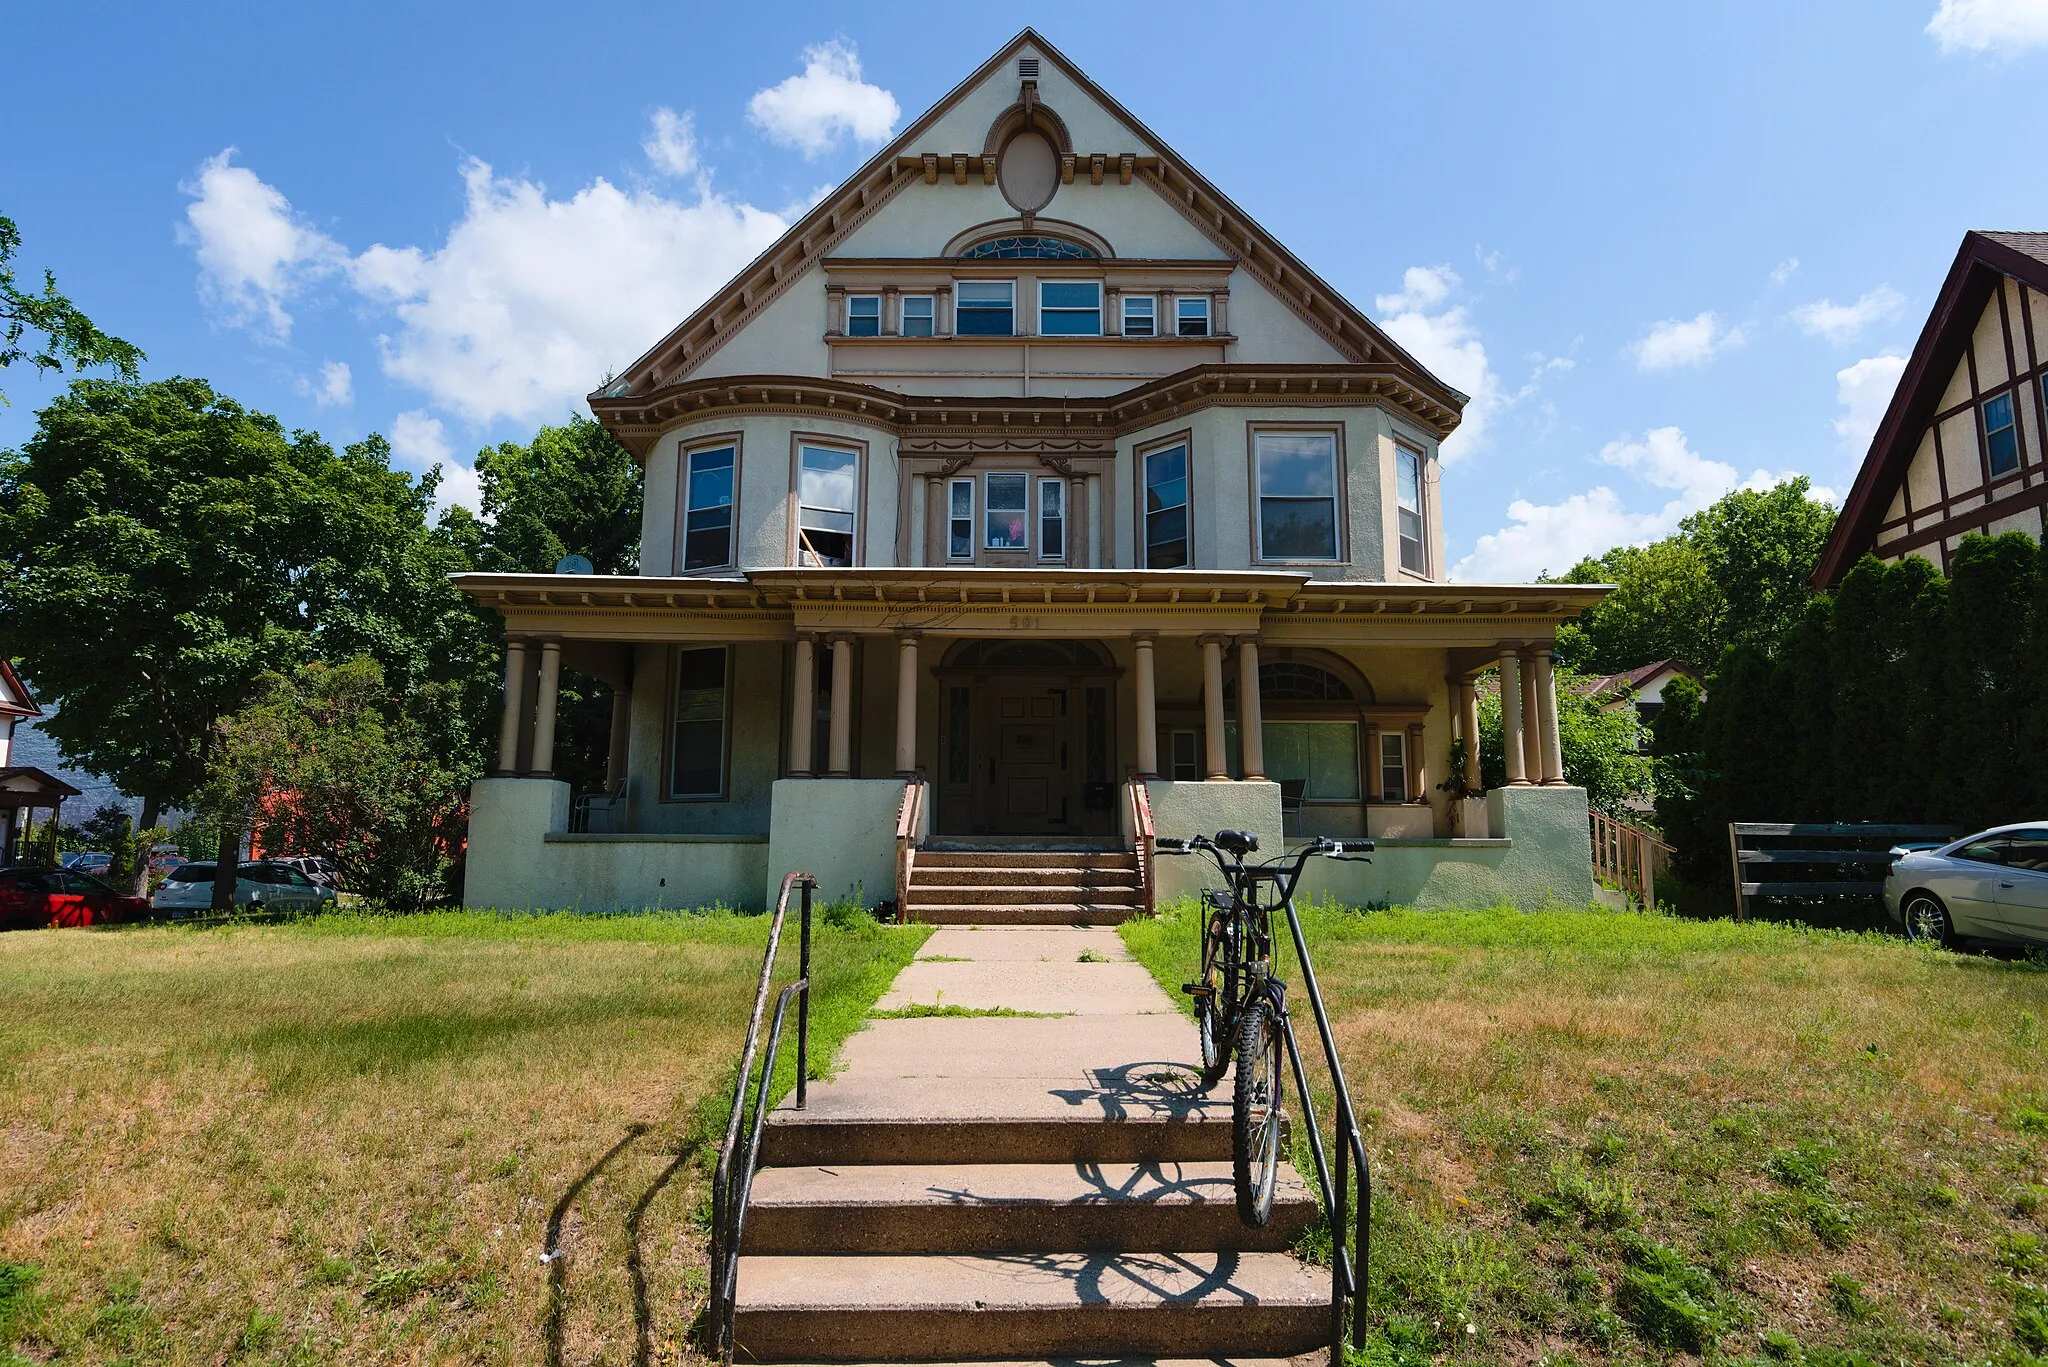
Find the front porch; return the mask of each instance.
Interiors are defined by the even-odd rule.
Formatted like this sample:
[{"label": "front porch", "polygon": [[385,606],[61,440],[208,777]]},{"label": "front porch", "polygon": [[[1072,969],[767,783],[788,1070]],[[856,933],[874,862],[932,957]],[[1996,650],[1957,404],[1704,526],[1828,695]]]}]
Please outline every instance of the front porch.
[{"label": "front porch", "polygon": [[[509,636],[500,769],[474,789],[466,899],[471,905],[618,907],[761,906],[788,869],[817,871],[829,896],[858,896],[869,906],[900,899],[906,867],[925,843],[1099,842],[1130,851],[1138,842],[1142,806],[1161,835],[1245,827],[1269,849],[1304,835],[1371,836],[1382,843],[1376,863],[1332,870],[1317,890],[1350,902],[1583,902],[1592,890],[1583,794],[1564,786],[1549,673],[1555,620],[1578,609],[1570,596],[1484,604],[1481,589],[1314,583],[1292,573],[904,572],[759,571],[734,580],[465,575],[463,588],[506,615]],[[554,712],[564,661],[613,685],[614,715],[607,791],[579,796],[553,777]],[[1507,679],[1510,785],[1478,801],[1458,797],[1450,766],[1476,791],[1476,721],[1473,676],[1497,664]],[[1192,889],[1201,871],[1170,860],[1158,869],[1158,897]]]}]

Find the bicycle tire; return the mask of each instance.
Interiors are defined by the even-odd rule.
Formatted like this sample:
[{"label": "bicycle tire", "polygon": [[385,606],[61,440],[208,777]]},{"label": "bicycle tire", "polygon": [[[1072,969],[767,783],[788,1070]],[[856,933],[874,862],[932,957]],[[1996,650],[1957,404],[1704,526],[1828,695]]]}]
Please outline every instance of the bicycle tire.
[{"label": "bicycle tire", "polygon": [[1195,1013],[1201,1049],[1200,1087],[1204,1091],[1212,1090],[1229,1069],[1235,1043],[1234,1033],[1238,1006],[1236,999],[1238,972],[1234,939],[1227,931],[1219,936],[1212,934],[1213,921],[1204,931],[1204,984],[1216,988],[1213,994],[1196,1000]]},{"label": "bicycle tire", "polygon": [[1269,1002],[1259,999],[1243,1009],[1238,1028],[1232,1128],[1233,1175],[1238,1213],[1244,1226],[1254,1228],[1264,1227],[1270,1217],[1280,1163],[1284,1080],[1280,1025]]}]

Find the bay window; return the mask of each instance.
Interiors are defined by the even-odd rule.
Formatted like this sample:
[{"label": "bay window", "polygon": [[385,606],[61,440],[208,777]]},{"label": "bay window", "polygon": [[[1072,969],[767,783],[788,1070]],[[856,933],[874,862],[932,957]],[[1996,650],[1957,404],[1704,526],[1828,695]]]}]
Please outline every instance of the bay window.
[{"label": "bay window", "polygon": [[733,526],[736,459],[736,446],[728,444],[685,453],[684,518],[682,568],[685,572],[733,565]]},{"label": "bay window", "polygon": [[1336,434],[1327,432],[1268,432],[1255,435],[1258,559],[1269,561],[1333,561],[1338,559],[1338,497],[1339,477]]},{"label": "bay window", "polygon": [[1028,495],[1029,477],[1021,472],[992,472],[985,476],[984,502],[985,548],[993,550],[1022,550],[1028,548]]},{"label": "bay window", "polygon": [[1190,566],[1188,448],[1183,442],[1146,453],[1142,459],[1143,470],[1144,566],[1149,569],[1181,568]]},{"label": "bay window", "polygon": [[859,464],[859,454],[852,450],[801,444],[798,451],[797,508],[797,565],[807,567],[849,567],[855,563]]},{"label": "bay window", "polygon": [[1418,574],[1427,573],[1423,528],[1422,501],[1422,474],[1423,458],[1420,452],[1396,443],[1397,510],[1399,562],[1403,569]]}]

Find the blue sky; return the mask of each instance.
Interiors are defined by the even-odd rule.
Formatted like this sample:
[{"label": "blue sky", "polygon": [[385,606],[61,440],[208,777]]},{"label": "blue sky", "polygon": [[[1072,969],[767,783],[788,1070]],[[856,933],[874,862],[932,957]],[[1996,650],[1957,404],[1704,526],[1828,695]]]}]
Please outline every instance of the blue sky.
[{"label": "blue sky", "polygon": [[[384,431],[410,469],[445,463],[451,497],[473,498],[473,451],[562,417],[775,235],[783,223],[1030,21],[1195,165],[1475,402],[1446,452],[1445,526],[1459,578],[1521,579],[1622,541],[1651,539],[1734,484],[1796,471],[1842,493],[1964,230],[2047,228],[2048,0],[1764,4],[1108,5],[1048,14],[936,5],[653,6],[614,12],[532,5],[14,6],[0,22],[13,87],[0,133],[0,207],[24,232],[23,266],[48,268],[97,321],[148,350],[148,375],[189,374],[338,443]],[[20,443],[56,386],[16,367],[5,374],[0,446]]]}]

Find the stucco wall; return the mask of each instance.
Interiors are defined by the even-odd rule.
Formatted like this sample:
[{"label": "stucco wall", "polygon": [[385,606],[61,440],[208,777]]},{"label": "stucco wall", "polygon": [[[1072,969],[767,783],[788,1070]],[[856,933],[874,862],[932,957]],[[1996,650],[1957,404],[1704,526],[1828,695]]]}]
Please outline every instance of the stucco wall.
[{"label": "stucco wall", "polygon": [[565,835],[571,802],[567,783],[535,779],[482,779],[472,785],[465,906],[524,910],[573,909],[589,911],[698,908],[712,906],[757,907],[769,849],[766,838]]},{"label": "stucco wall", "polygon": [[1508,903],[1525,909],[1588,903],[1593,895],[1589,820],[1584,789],[1565,787],[1494,788],[1488,795],[1490,828],[1503,834],[1496,839],[1472,840],[1380,841],[1370,863],[1311,860],[1297,895],[1356,906],[1374,902],[1421,906],[1490,906]]},{"label": "stucco wall", "polygon": [[819,877],[819,895],[828,901],[850,895],[856,891],[868,907],[895,897],[895,826],[905,784],[899,779],[787,779],[776,782],[763,897],[771,900],[783,876],[790,871],[806,871]]},{"label": "stucco wall", "polygon": [[730,646],[733,655],[728,702],[731,712],[727,797],[721,800],[663,800],[673,649],[662,644],[636,647],[629,742],[628,830],[650,833],[760,835],[767,833],[771,786],[780,774],[787,649],[779,644],[752,642]]},{"label": "stucco wall", "polygon": [[[1261,854],[1280,852],[1283,846],[1279,785],[1273,782],[1223,781],[1178,782],[1157,780],[1146,783],[1156,835],[1181,839],[1198,835],[1212,836],[1222,829],[1248,830],[1258,836]],[[1156,866],[1155,883],[1159,900],[1193,894],[1220,881],[1215,866],[1204,856],[1160,856]]]}]

